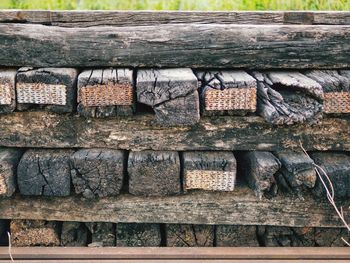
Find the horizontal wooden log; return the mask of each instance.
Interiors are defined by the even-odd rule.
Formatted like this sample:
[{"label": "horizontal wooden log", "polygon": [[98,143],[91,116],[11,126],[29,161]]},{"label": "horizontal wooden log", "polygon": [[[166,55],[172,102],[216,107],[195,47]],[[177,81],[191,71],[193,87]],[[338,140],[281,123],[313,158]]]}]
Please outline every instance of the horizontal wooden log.
[{"label": "horizontal wooden log", "polygon": [[40,112],[29,112],[23,113],[18,112],[7,115],[0,115],[0,146],[15,147],[68,148],[89,148],[100,147],[120,149],[143,150],[151,149],[156,150],[172,150],[176,151],[191,150],[260,150],[271,151],[292,148],[300,149],[300,141],[306,150],[329,150],[350,151],[350,139],[348,131],[350,120],[346,118],[327,118],[314,125],[302,124],[286,127],[273,125],[265,122],[261,117],[230,117],[202,118],[199,123],[191,127],[163,127],[153,124],[153,115],[137,115],[132,118],[100,119],[86,120],[80,117]]},{"label": "horizontal wooden log", "polygon": [[25,66],[42,67],[55,65],[57,67],[104,67],[108,66],[135,67],[165,67],[222,68],[227,67],[250,68],[345,68],[350,66],[350,25],[271,25],[203,24],[171,25],[116,27],[109,26],[82,28],[65,28],[53,26],[26,24],[2,23],[0,27],[0,66]]},{"label": "horizontal wooden log", "polygon": [[[259,200],[251,189],[244,187],[236,187],[234,192],[217,192],[195,191],[185,195],[162,197],[140,197],[127,194],[123,194],[116,197],[108,197],[97,200],[88,200],[77,197],[52,198],[44,197],[24,197],[18,196],[0,200],[1,211],[0,218],[37,219],[86,222],[145,223],[196,224],[222,224],[227,225],[231,224],[244,225],[276,225],[300,227],[308,226],[321,227],[343,227],[333,208],[324,198],[316,198],[310,193],[303,196],[304,200],[300,200],[297,196],[282,194],[271,200],[266,198]],[[350,219],[349,200],[337,200],[338,205],[343,207],[344,216],[348,220]]]},{"label": "horizontal wooden log", "polygon": [[350,12],[342,11],[320,11],[316,12],[312,11],[249,11],[235,11],[231,12],[223,11],[210,12],[196,11],[47,11],[42,10],[38,11],[30,10],[1,10],[0,15],[0,23],[30,23],[50,25],[65,27],[87,27],[101,25],[128,26],[137,25],[175,24],[190,23],[199,23],[208,24],[212,23],[231,24],[235,23],[244,24],[334,24],[338,25],[345,24],[350,24]]}]

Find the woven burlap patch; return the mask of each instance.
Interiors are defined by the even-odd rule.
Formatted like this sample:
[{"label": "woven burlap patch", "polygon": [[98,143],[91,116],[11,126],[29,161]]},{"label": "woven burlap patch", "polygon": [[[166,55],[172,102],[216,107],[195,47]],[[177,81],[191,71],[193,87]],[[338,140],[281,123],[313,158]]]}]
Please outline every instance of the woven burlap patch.
[{"label": "woven burlap patch", "polygon": [[11,86],[8,84],[0,84],[0,105],[11,105],[12,100],[11,91]]},{"label": "woven burlap patch", "polygon": [[125,105],[133,105],[133,90],[131,84],[107,84],[105,85],[100,85],[86,86],[79,89],[78,100],[83,106],[102,106]]},{"label": "woven burlap patch", "polygon": [[221,90],[211,89],[207,90],[204,97],[205,101],[205,109],[209,111],[212,110],[245,110],[254,112],[256,109],[256,88],[232,88],[230,89]]},{"label": "woven burlap patch", "polygon": [[350,113],[350,92],[328,92],[324,93],[324,112],[327,113]]},{"label": "woven burlap patch", "polygon": [[39,104],[60,105],[66,105],[66,98],[67,90],[65,85],[46,84],[40,83],[19,83],[16,85],[17,97],[17,103]]},{"label": "woven burlap patch", "polygon": [[189,170],[191,171],[186,171],[185,176],[185,189],[189,190],[190,189],[198,189],[218,191],[233,191],[235,183],[235,172],[222,171],[200,170]]}]

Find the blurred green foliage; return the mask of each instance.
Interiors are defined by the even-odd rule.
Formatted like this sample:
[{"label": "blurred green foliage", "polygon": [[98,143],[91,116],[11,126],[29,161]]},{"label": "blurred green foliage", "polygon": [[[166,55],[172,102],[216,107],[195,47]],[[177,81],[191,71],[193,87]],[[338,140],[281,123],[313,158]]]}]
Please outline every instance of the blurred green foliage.
[{"label": "blurred green foliage", "polygon": [[0,0],[0,8],[25,9],[58,9],[65,10],[76,9],[83,10],[87,9],[96,10],[171,10],[343,10],[350,11],[350,0]]}]

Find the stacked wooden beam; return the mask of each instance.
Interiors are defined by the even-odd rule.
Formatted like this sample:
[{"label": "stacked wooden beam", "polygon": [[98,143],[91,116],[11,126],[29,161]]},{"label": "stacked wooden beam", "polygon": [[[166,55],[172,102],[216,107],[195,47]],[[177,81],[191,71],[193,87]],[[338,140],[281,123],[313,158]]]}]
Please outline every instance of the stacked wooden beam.
[{"label": "stacked wooden beam", "polygon": [[0,11],[0,244],[6,244],[8,230],[13,236],[13,245],[42,246],[247,246],[342,246],[341,237],[348,239],[348,234],[327,199],[324,186],[333,189],[337,205],[342,206],[344,219],[349,220],[350,122],[350,13],[285,12],[245,13],[235,12],[201,13],[106,12]]}]

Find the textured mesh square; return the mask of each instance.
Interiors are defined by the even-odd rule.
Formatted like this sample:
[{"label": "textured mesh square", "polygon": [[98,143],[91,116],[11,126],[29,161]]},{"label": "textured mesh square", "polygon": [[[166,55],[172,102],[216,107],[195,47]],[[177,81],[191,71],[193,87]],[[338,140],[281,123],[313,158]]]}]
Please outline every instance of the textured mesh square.
[{"label": "textured mesh square", "polygon": [[350,92],[328,92],[324,93],[324,112],[327,113],[350,113]]},{"label": "textured mesh square", "polygon": [[190,170],[185,173],[185,190],[194,189],[199,189],[217,191],[233,191],[235,182],[235,172],[224,171],[202,170]]},{"label": "textured mesh square", "polygon": [[12,98],[11,93],[11,86],[8,84],[0,84],[0,105],[11,105]]},{"label": "textured mesh square", "polygon": [[38,83],[19,83],[16,85],[17,97],[17,103],[39,104],[60,105],[66,105],[66,99],[67,91],[65,85],[48,84]]}]

